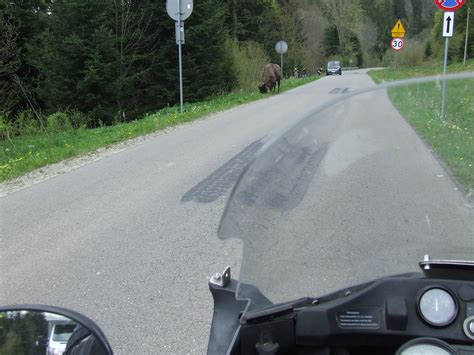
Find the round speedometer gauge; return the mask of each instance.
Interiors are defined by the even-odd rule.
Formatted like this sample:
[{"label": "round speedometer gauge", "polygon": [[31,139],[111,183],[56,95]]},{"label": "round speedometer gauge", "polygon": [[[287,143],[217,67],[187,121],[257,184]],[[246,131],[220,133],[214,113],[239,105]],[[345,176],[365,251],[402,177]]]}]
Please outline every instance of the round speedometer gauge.
[{"label": "round speedometer gauge", "polygon": [[439,327],[446,326],[452,323],[456,317],[458,310],[457,303],[453,296],[446,290],[441,288],[430,288],[422,293],[418,303],[420,314],[424,321],[433,326]]},{"label": "round speedometer gauge", "polygon": [[438,339],[432,338],[416,338],[404,344],[399,348],[395,355],[456,355],[457,353],[455,349],[445,342]]}]

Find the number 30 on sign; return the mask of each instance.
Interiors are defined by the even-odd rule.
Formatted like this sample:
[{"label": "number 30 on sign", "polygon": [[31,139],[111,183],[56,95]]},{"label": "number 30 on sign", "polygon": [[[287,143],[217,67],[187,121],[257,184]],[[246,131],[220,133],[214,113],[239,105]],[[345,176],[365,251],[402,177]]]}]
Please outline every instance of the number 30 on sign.
[{"label": "number 30 on sign", "polygon": [[403,49],[404,47],[404,39],[402,38],[393,38],[391,42],[391,48],[396,51],[399,51]]}]

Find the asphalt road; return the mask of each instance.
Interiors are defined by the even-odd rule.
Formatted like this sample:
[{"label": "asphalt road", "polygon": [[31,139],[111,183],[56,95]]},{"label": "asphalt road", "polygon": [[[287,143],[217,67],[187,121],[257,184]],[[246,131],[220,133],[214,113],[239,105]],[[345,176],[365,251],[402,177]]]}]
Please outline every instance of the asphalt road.
[{"label": "asphalt road", "polygon": [[23,303],[51,304],[76,310],[94,319],[106,333],[116,354],[136,353],[199,354],[205,353],[212,314],[212,300],[207,287],[208,276],[228,265],[238,269],[241,251],[240,243],[234,240],[222,242],[216,236],[217,226],[230,190],[244,166],[269,136],[320,104],[358,88],[374,85],[364,71],[355,71],[339,77],[328,77],[282,94],[237,108],[171,131],[147,142],[0,199],[1,226],[0,273],[0,304]]}]

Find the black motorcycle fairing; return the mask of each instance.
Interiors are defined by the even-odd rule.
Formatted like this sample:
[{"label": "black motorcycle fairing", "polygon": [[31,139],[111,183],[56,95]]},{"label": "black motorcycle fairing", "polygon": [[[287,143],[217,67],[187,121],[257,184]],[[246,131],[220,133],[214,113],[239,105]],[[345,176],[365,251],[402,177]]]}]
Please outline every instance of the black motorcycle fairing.
[{"label": "black motorcycle fairing", "polygon": [[[279,353],[305,354],[310,353],[325,353],[329,347],[337,353],[354,354],[368,354],[393,353],[403,344],[411,339],[422,337],[438,338],[469,354],[474,354],[472,343],[463,332],[462,323],[474,308],[474,300],[466,300],[461,291],[466,287],[474,287],[474,282],[457,280],[428,278],[419,272],[383,278],[365,284],[342,290],[318,299],[308,298],[269,307],[263,310],[249,311],[241,319],[239,328],[238,318],[244,304],[237,308],[232,296],[235,292],[235,281],[231,280],[231,289],[211,287],[211,292],[217,292],[226,296],[215,297],[219,309],[218,314],[223,315],[230,302],[234,308],[230,319],[233,319],[232,330],[238,332],[219,339],[220,348],[209,346],[209,354],[225,353],[234,354],[258,354],[267,348],[266,354]],[[451,291],[458,305],[458,314],[451,324],[441,327],[434,327],[424,322],[418,311],[419,296],[422,291],[432,287],[441,287]],[[344,323],[344,316],[356,311],[369,320],[367,326],[363,326],[359,323],[352,327]],[[216,342],[216,335],[229,328],[229,323],[222,323],[220,317],[215,314],[211,332],[211,341]]]},{"label": "black motorcycle fairing", "polygon": [[[237,300],[236,297],[238,282],[232,279],[223,287],[219,286],[209,282],[209,288],[213,297],[214,305],[214,310],[208,346],[208,354],[240,353],[240,328],[243,321],[241,317],[245,310],[252,309],[253,305],[246,300]],[[240,284],[240,287],[246,288],[247,292],[253,295],[253,299],[257,299],[260,304],[264,304],[273,305],[258,289],[253,286],[245,284]]]},{"label": "black motorcycle fairing", "polygon": [[235,296],[237,285],[237,280],[230,280],[226,286],[222,287],[209,283],[209,288],[213,297],[214,305],[214,310],[208,346],[208,355],[219,354],[226,354],[233,344],[238,345],[237,339],[239,327],[240,327],[239,320],[240,315],[247,306],[247,301],[238,301]]}]

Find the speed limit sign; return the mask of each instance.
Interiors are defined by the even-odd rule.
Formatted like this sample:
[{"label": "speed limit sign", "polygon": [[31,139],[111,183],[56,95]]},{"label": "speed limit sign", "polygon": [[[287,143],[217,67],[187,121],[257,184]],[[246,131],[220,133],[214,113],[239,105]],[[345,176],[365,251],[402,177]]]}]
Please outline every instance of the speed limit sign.
[{"label": "speed limit sign", "polygon": [[402,38],[393,38],[391,42],[391,48],[396,51],[399,51],[403,49],[404,47],[404,39]]}]

